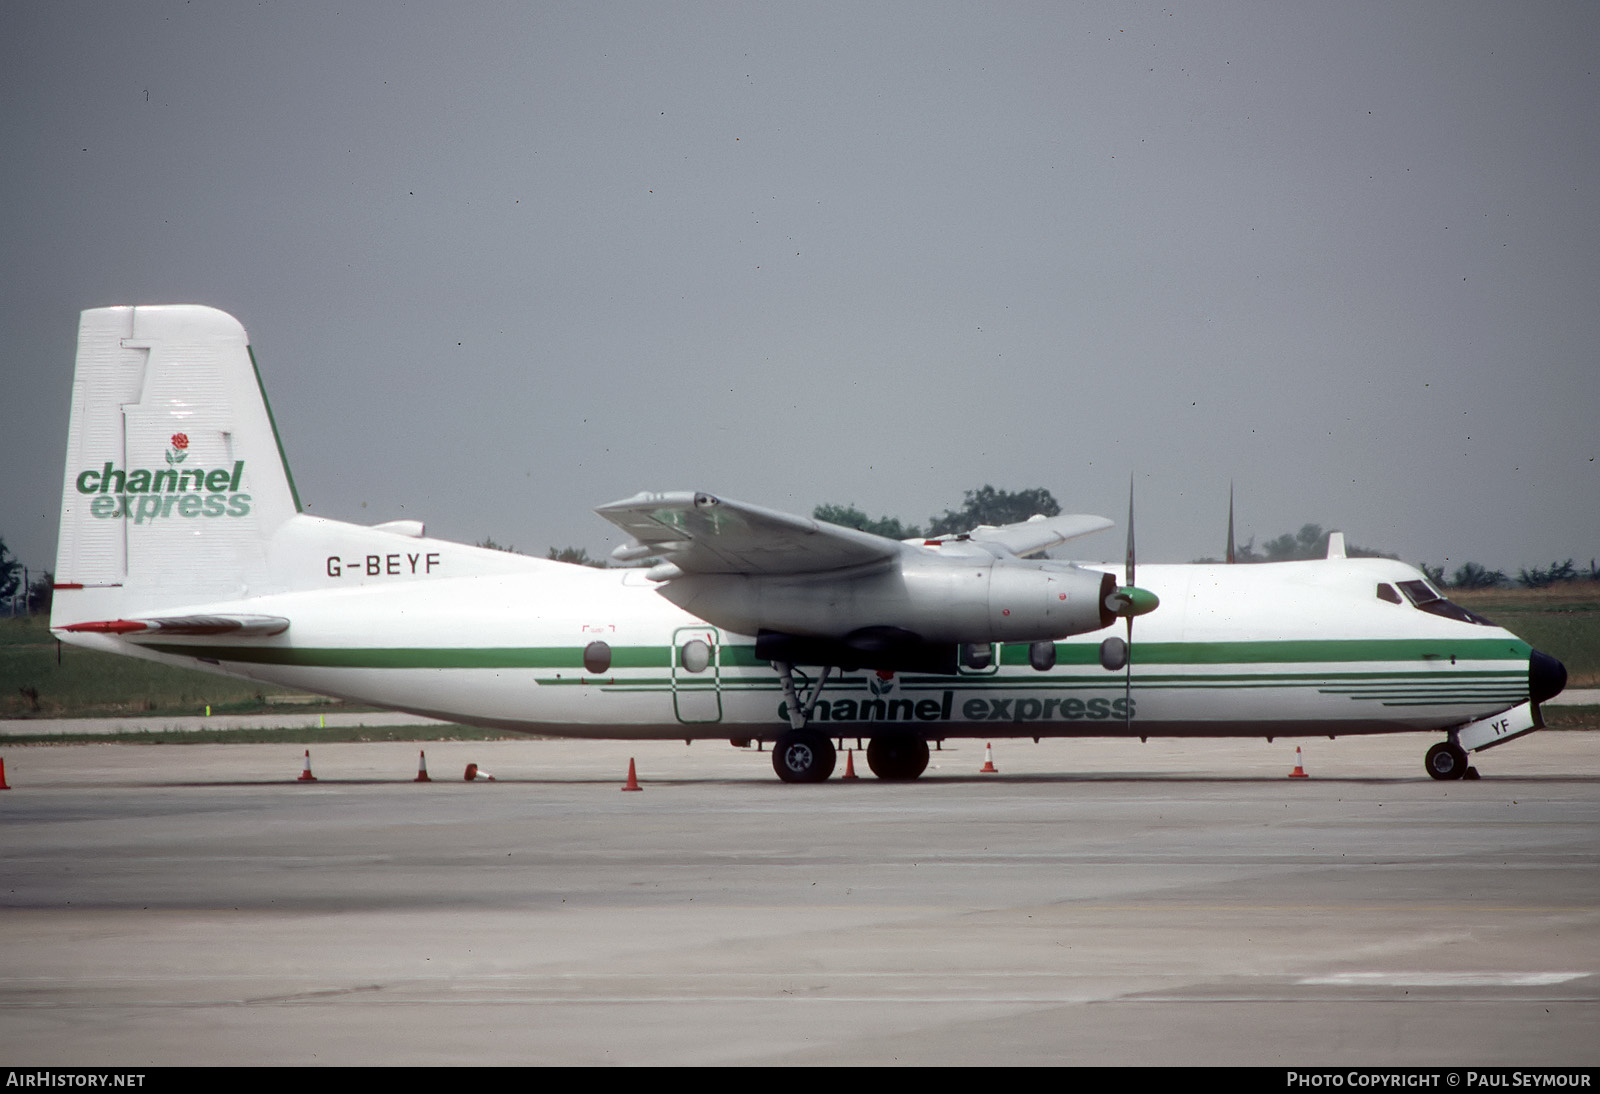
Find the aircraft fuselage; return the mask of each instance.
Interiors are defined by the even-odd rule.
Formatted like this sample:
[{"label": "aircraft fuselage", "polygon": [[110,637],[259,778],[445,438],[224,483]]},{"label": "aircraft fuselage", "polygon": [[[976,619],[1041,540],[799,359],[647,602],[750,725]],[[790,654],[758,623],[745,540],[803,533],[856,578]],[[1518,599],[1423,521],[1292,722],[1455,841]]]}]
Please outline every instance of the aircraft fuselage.
[{"label": "aircraft fuselage", "polygon": [[[280,615],[295,621],[289,633],[250,640],[191,637],[76,635],[79,642],[460,722],[527,732],[591,737],[776,739],[788,728],[788,709],[772,666],[754,655],[754,638],[713,627],[664,599],[640,570],[598,570],[297,516],[279,535],[274,554],[321,578],[318,587],[274,594],[265,590],[195,610]],[[1122,623],[1055,642],[1053,667],[1035,668],[1030,644],[996,643],[987,665],[950,675],[856,671],[832,677],[811,714],[813,728],[832,738],[903,732],[934,739],[952,736],[1258,736],[1347,734],[1446,729],[1493,715],[1529,700],[1531,647],[1500,627],[1435,615],[1377,592],[1423,578],[1410,566],[1387,560],[1347,559],[1262,565],[1144,565],[1139,582],[1160,596],[1162,608],[1137,622],[1129,672],[1102,664],[1101,643],[1124,634]]]}]

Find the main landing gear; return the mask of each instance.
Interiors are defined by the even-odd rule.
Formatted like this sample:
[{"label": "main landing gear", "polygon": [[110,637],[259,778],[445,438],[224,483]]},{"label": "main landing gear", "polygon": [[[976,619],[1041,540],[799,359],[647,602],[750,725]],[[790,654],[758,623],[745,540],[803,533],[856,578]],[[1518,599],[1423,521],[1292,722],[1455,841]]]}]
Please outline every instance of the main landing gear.
[{"label": "main landing gear", "polygon": [[872,737],[867,748],[868,766],[878,778],[886,780],[912,780],[920,776],[927,768],[929,761],[929,749],[926,741],[922,738],[905,734],[892,734]]},{"label": "main landing gear", "polygon": [[[833,773],[837,757],[835,746],[827,737],[806,726],[832,669],[823,667],[807,699],[801,702],[791,663],[775,662],[786,700],[791,729],[777,738],[772,754],[773,768],[782,781],[799,783],[824,781]],[[867,763],[874,775],[883,780],[912,780],[923,774],[929,763],[929,749],[926,740],[916,734],[900,732],[874,736],[867,747]]]},{"label": "main landing gear", "polygon": [[1470,766],[1466,752],[1450,740],[1435,744],[1425,754],[1425,766],[1429,775],[1436,780],[1450,780],[1476,777],[1476,773]]},{"label": "main landing gear", "polygon": [[829,738],[805,727],[831,671],[829,667],[824,667],[807,700],[803,704],[796,688],[792,663],[775,662],[786,703],[791,729],[777,738],[772,754],[772,761],[776,774],[786,782],[822,782],[830,776],[835,767],[837,754]]},{"label": "main landing gear", "polygon": [[783,781],[800,783],[825,781],[832,773],[836,763],[836,749],[829,739],[814,731],[797,728],[783,734],[776,740],[772,753],[772,760],[775,772]]},{"label": "main landing gear", "polygon": [[[835,769],[837,754],[833,741],[813,730],[801,729],[786,732],[777,738],[772,753],[774,771],[783,781],[799,783],[825,781]],[[930,752],[927,742],[920,737],[903,733],[892,733],[872,737],[866,751],[868,767],[878,779],[893,781],[910,781],[922,775],[929,764]]]}]

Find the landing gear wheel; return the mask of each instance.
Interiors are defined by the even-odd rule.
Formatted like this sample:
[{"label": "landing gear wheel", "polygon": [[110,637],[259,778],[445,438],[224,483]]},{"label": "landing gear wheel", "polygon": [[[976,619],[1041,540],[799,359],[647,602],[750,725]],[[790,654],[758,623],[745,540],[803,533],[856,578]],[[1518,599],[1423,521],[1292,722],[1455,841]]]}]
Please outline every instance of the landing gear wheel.
[{"label": "landing gear wheel", "polygon": [[826,780],[834,770],[837,752],[829,739],[813,731],[799,730],[786,733],[778,737],[772,752],[773,768],[781,780],[795,783],[818,782]]},{"label": "landing gear wheel", "polygon": [[887,780],[911,780],[917,778],[925,771],[929,761],[929,750],[926,740],[908,735],[885,735],[871,738],[867,750],[867,761],[869,767],[877,778]]},{"label": "landing gear wheel", "polygon": [[1468,770],[1468,760],[1465,752],[1456,745],[1447,741],[1435,744],[1427,752],[1425,758],[1425,766],[1429,775],[1436,780],[1462,779]]}]

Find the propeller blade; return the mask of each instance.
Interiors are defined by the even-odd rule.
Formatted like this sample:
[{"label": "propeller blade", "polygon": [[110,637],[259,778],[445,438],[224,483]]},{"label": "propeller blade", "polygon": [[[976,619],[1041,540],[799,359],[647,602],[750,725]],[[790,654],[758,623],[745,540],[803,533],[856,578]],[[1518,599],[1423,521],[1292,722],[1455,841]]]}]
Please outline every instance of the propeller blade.
[{"label": "propeller blade", "polygon": [[1130,613],[1126,618],[1127,638],[1127,645],[1125,669],[1125,703],[1124,707],[1125,723],[1125,730],[1131,729],[1132,710],[1131,697],[1131,673],[1133,654],[1132,635],[1133,617]]},{"label": "propeller blade", "polygon": [[1126,555],[1126,584],[1131,587],[1136,585],[1135,574],[1135,544],[1134,521],[1134,478],[1130,474],[1129,504]]},{"label": "propeller blade", "polygon": [[1133,655],[1132,630],[1135,612],[1132,595],[1136,590],[1135,570],[1134,477],[1130,474],[1125,580],[1129,595],[1127,599],[1127,613],[1125,617],[1127,638],[1127,661],[1125,667],[1125,730],[1131,729],[1132,710],[1131,695],[1131,675]]},{"label": "propeller blade", "polygon": [[1230,481],[1230,493],[1226,553],[1226,564],[1236,564],[1235,534],[1234,527],[1234,490],[1233,485]]}]

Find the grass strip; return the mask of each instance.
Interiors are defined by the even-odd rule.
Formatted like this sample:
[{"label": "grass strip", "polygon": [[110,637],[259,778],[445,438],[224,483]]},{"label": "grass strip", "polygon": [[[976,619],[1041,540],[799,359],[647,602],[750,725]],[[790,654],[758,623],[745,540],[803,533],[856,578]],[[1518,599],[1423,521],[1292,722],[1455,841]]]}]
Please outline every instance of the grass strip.
[{"label": "grass strip", "polygon": [[200,730],[145,730],[105,733],[13,734],[0,735],[0,746],[106,744],[166,745],[225,744],[256,744],[263,743],[312,745],[336,743],[525,740],[531,736],[498,730],[456,725],[301,727]]}]

